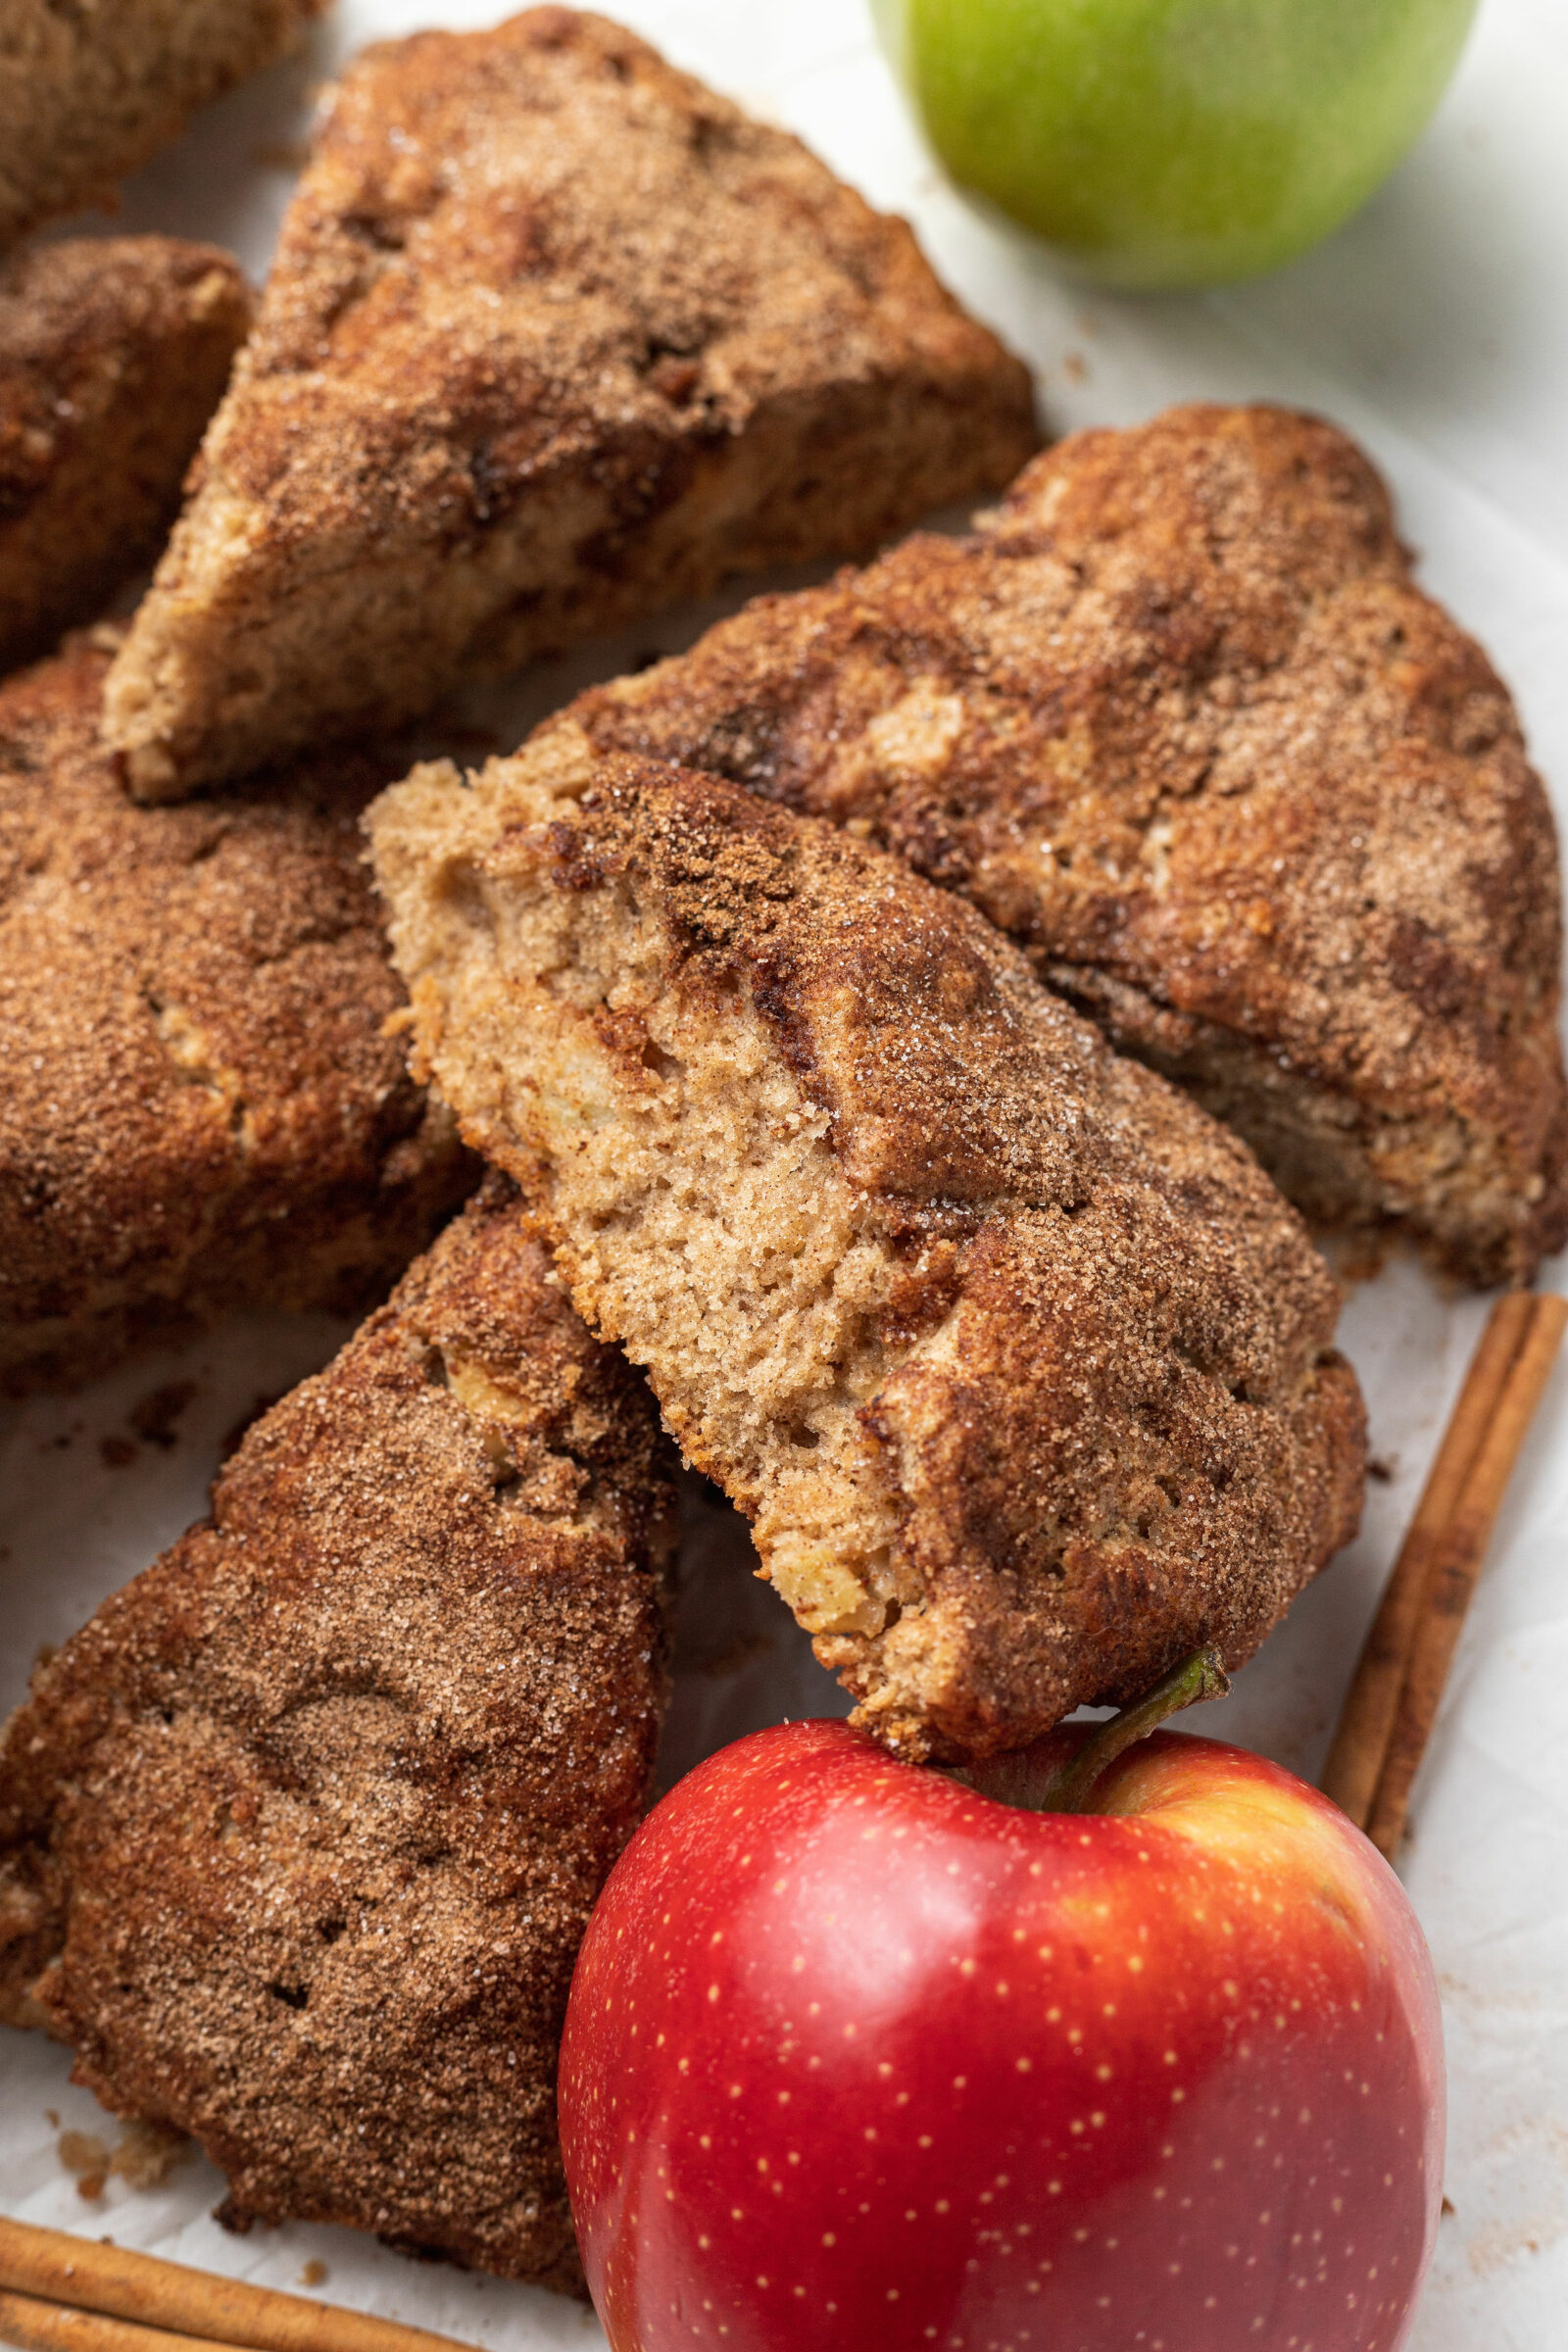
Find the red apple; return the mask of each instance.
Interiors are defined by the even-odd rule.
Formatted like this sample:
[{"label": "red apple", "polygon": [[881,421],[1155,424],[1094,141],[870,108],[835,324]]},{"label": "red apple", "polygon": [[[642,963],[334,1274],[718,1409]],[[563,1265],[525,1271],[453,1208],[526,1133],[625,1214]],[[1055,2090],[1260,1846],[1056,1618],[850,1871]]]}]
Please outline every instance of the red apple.
[{"label": "red apple", "polygon": [[1444,2098],[1440,2021],[1430,1961],[1398,1881],[1328,1801],[1272,1763],[1211,1740],[1162,1732],[1108,1765],[1082,1812],[1026,1809],[1045,1790],[1056,1802],[1071,1735],[976,1774],[1000,1794],[896,1760],[841,1722],[803,1722],[743,1739],[694,1771],[657,1808],[624,1853],[595,1910],[573,1983],[560,2073],[561,2139],[589,2283],[615,2352],[1389,2352],[1403,2339],[1433,2242],[1441,2190]]}]

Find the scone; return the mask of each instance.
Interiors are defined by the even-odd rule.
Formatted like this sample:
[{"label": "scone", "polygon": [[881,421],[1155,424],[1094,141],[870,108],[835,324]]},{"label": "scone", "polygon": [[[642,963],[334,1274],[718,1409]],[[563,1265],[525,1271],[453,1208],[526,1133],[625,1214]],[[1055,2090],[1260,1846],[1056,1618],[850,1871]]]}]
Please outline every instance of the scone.
[{"label": "scone", "polygon": [[569,2288],[581,2284],[554,2126],[555,2054],[575,1950],[597,1890],[645,1805],[664,1697],[662,1568],[669,1544],[667,1463],[647,1391],[573,1315],[508,1187],[491,1185],[334,1361],[257,1423],[215,1486],[212,1515],[117,1595],[45,1666],[0,1740],[0,2016],[44,2025],[76,2046],[76,2077],[114,2110],[191,2132],[230,2180],[224,2218],[337,2222],[477,2267]]},{"label": "scone", "polygon": [[798,808],[863,826],[936,881],[968,894],[1116,1044],[1173,1077],[1247,1139],[1295,1203],[1323,1226],[1405,1231],[1467,1281],[1522,1281],[1568,1237],[1568,1111],[1559,1040],[1560,880],[1553,819],[1505,691],[1481,651],[1412,581],[1382,483],[1356,447],[1327,423],[1279,410],[1188,407],[1134,431],[1081,433],[1036,461],[968,540],[918,537],[828,588],[760,601],[678,659],[584,698],[564,722],[595,747],[691,762]]},{"label": "scone", "polygon": [[935,504],[1004,483],[1036,444],[1026,371],[942,289],[903,222],[875,214],[791,136],[753,121],[603,18],[544,6],[482,33],[426,33],[369,49],[336,87],[286,220],[253,337],[205,445],[197,485],[110,684],[107,731],[140,799],[175,798],[323,734],[417,713],[462,676],[499,672],[753,567],[868,549]]},{"label": "scone", "polygon": [[97,740],[108,652],[84,637],[0,688],[0,1393],[95,1374],[127,1348],[245,1306],[363,1308],[383,1295],[477,1177],[450,1120],[410,1077],[403,1041],[385,1031],[403,1004],[362,861],[357,819],[389,766],[356,754],[260,780],[222,801],[150,811],[128,804]]},{"label": "scone", "polygon": [[119,587],[157,555],[179,505],[182,481],[249,324],[250,295],[236,263],[215,247],[155,236],[46,244],[0,268],[0,670],[46,651],[66,625],[97,616]]},{"label": "scone", "polygon": [[179,133],[193,111],[290,50],[327,0],[109,0],[109,5],[61,5],[61,0],[6,0],[0,15],[0,250],[32,225],[91,204],[112,205],[119,184]]},{"label": "scone", "polygon": [[1024,1743],[1080,1703],[1128,1700],[1201,1641],[1242,1661],[1357,1521],[1364,1439],[1354,1376],[1332,1349],[1338,1292],[1297,1219],[1243,1146],[1164,1081],[1113,1052],[973,908],[880,851],[712,779],[622,759],[563,760],[546,745],[464,781],[449,764],[426,765],[377,801],[369,820],[396,960],[410,987],[419,1054],[473,1144],[530,1185],[580,1310],[644,1367],[682,1450],[749,1514],[765,1572],[859,1702],[858,1719],[905,1754],[972,1755]]}]

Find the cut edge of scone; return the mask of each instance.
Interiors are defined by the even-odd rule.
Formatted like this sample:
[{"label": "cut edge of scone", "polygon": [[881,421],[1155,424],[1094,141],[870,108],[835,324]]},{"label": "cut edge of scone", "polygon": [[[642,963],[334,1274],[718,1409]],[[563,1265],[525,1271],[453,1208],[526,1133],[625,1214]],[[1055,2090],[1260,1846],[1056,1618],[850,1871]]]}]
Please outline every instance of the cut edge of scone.
[{"label": "cut edge of scone", "polygon": [[[472,956],[461,898],[471,884],[468,846],[452,838],[458,770],[432,761],[380,800],[374,831],[378,865],[408,965],[463,966],[457,986],[416,979],[412,993],[421,1067],[442,1068],[444,1035],[462,1026],[466,1070],[483,1069],[496,1090],[492,1103],[470,1102],[461,1125],[495,1148],[504,1128],[537,1144],[537,1166],[514,1149],[496,1153],[549,1188],[546,1168],[594,1155],[596,1134],[613,1136],[611,1187],[624,1187],[636,1152],[647,1204],[639,1251],[656,1273],[685,1261],[700,1289],[673,1282],[656,1298],[614,1255],[611,1223],[600,1246],[558,1239],[557,1257],[604,1337],[618,1340],[653,1323],[693,1368],[702,1406],[663,1399],[665,1416],[689,1462],[720,1483],[750,1519],[766,1575],[808,1633],[873,1636],[883,1631],[894,1595],[887,1568],[898,1513],[887,1458],[858,1418],[890,1367],[885,1349],[866,1339],[897,1279],[864,1196],[852,1187],[828,1140],[830,1120],[779,1060],[757,1013],[742,1003],[650,992],[669,957],[669,936],[658,916],[616,894],[611,928],[594,923],[612,910],[601,894],[546,893],[535,929],[508,928],[505,971]],[[590,756],[574,772],[552,750],[507,797],[541,826],[593,780]],[[538,1078],[511,1074],[504,1031],[515,1018],[522,972]],[[742,1358],[729,1342],[735,1320],[760,1310],[772,1319],[768,1345]],[[765,1235],[750,1283],[732,1265],[730,1233],[740,1221]],[[568,1005],[605,1005],[593,1042],[559,1017],[564,992]],[[419,915],[411,919],[401,878],[415,860],[423,868]],[[488,848],[490,827],[474,795],[472,853]],[[794,1432],[789,1452],[777,1459],[767,1430],[780,1419]],[[426,841],[459,894],[455,906],[423,857]],[[793,1204],[815,1199],[809,1222]]]},{"label": "cut edge of scone", "polygon": [[[968,1754],[1033,1738],[1074,1705],[1115,1694],[1118,1667],[1085,1664],[1082,1590],[1053,1602],[1048,1573],[1019,1604],[1032,1621],[1010,1656],[1004,1570],[928,1583],[930,1453],[941,1451],[964,1298],[933,1313],[952,1263],[950,1243],[899,1234],[897,1207],[843,1157],[843,1139],[744,990],[674,978],[684,954],[656,899],[560,821],[608,775],[640,764],[565,755],[560,737],[462,784],[450,762],[430,763],[380,798],[368,820],[398,964],[410,982],[420,1062],[455,1102],[466,1138],[520,1178],[539,1200],[579,1310],[649,1369],[668,1425],[691,1463],[714,1478],[751,1520],[764,1573],[859,1703],[856,1718],[905,1754]],[[1270,1564],[1295,1592],[1355,1529],[1364,1435],[1353,1375],[1329,1349],[1332,1285],[1317,1267],[1316,1340],[1293,1330],[1303,1359],[1271,1405],[1293,1428],[1291,1472],[1315,1493],[1301,1508],[1294,1565]],[[1266,1630],[1233,1590],[1222,1603],[1239,1664]],[[1275,1247],[1297,1283],[1311,1254],[1294,1214],[1281,1201]],[[994,940],[976,915],[908,876],[908,886]],[[1278,1201],[1243,1148],[1224,1140],[1250,1188]],[[1202,1115],[1172,1095],[1182,1120],[1219,1141]],[[808,827],[753,802],[760,825]],[[1122,1063],[1133,1092],[1163,1083]],[[1135,1636],[1117,1658],[1124,1681]]]}]

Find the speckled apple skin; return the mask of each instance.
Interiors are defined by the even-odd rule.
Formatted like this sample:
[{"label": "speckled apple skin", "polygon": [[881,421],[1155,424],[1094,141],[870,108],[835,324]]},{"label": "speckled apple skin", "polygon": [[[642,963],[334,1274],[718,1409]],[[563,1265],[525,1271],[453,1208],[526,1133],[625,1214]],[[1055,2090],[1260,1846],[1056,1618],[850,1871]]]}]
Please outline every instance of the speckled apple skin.
[{"label": "speckled apple skin", "polygon": [[1402,1888],[1372,1847],[1324,1798],[1265,1760],[1203,1739],[1160,1733],[1124,1756],[1101,1784],[1095,1815],[1035,1814],[888,1755],[843,1723],[808,1722],[762,1732],[711,1757],[663,1799],[625,1851],[596,1908],[573,1982],[560,2073],[562,2145],[589,2284],[615,2352],[1390,2352],[1404,2340],[1438,2224],[1444,2122],[1441,2026],[1430,1959]]},{"label": "speckled apple skin", "polygon": [[1054,245],[1057,263],[1091,279],[1130,289],[1212,285],[1276,268],[1344,222],[1405,155],[1438,104],[1476,12],[1476,0],[872,0],[873,16],[933,147],[957,184],[988,200]]}]

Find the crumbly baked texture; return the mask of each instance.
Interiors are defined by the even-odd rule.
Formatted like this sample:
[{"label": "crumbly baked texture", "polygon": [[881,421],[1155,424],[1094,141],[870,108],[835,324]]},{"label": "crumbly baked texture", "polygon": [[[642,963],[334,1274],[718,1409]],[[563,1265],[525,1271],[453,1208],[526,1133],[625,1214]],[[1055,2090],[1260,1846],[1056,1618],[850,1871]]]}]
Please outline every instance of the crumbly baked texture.
[{"label": "crumbly baked texture", "polygon": [[61,0],[8,0],[0,16],[0,249],[36,223],[92,205],[113,206],[118,185],[178,134],[194,110],[290,50],[327,0],[113,0],[111,5],[61,5]]},{"label": "crumbly baked texture", "polygon": [[177,797],[196,783],[239,773],[322,732],[415,714],[465,674],[496,673],[752,567],[868,549],[935,504],[1003,483],[1037,444],[1026,370],[937,283],[905,222],[877,215],[788,134],[752,121],[603,18],[545,6],[484,32],[424,34],[368,50],[337,86],[284,224],[254,335],[207,440],[196,488],[109,687],[109,734],[140,798]]},{"label": "crumbly baked texture", "polygon": [[959,1756],[1024,1743],[1079,1703],[1128,1700],[1200,1641],[1243,1660],[1357,1521],[1364,1438],[1354,1375],[1331,1348],[1339,1296],[1298,1221],[1243,1147],[1162,1079],[1112,1053],[975,910],[880,851],[712,779],[625,760],[566,761],[545,747],[463,780],[449,764],[424,766],[379,800],[368,821],[397,961],[410,985],[419,1053],[474,1145],[524,1179],[550,1224],[576,1304],[647,1373],[682,1450],[750,1515],[765,1572],[859,1701],[858,1719],[904,1753]]},{"label": "crumbly baked texture", "polygon": [[361,857],[358,816],[390,769],[368,755],[346,755],[177,809],[143,810],[127,802],[97,740],[108,648],[84,638],[0,688],[0,1392],[92,1375],[128,1348],[247,1305],[354,1309],[380,1298],[476,1178],[450,1119],[410,1077],[403,1040],[384,1031],[403,1004]]},{"label": "crumbly baked texture", "polygon": [[1324,1226],[1401,1228],[1470,1282],[1522,1281],[1568,1237],[1568,1111],[1559,1040],[1560,887],[1555,826],[1505,691],[1476,644],[1413,585],[1383,485],[1356,447],[1327,423],[1277,409],[1178,408],[1139,430],[1083,432],[1037,460],[968,540],[915,537],[869,569],[802,595],[760,600],[676,660],[583,698],[563,722],[600,748],[684,760],[801,809],[862,825],[935,880],[968,894],[1114,1042],[1179,1081],[1248,1140],[1296,1204]]},{"label": "crumbly baked texture", "polygon": [[229,2220],[338,2222],[495,2272],[581,2286],[554,2125],[555,2058],[571,1968],[592,1900],[646,1801],[664,1698],[662,1574],[670,1525],[664,1446],[645,1388],[574,1316],[509,1187],[495,1185],[448,1230],[334,1362],[267,1414],[218,1480],[208,1519],[117,1595],[45,1666],[0,1740],[0,2015],[44,2024],[77,2048],[76,2077],[114,2110],[191,2132],[230,2179]]},{"label": "crumbly baked texture", "polygon": [[63,242],[38,248],[0,268],[0,669],[46,651],[65,626],[101,613],[116,589],[156,556],[178,508],[183,478],[249,325],[251,296],[236,263],[215,247],[158,236]]}]

